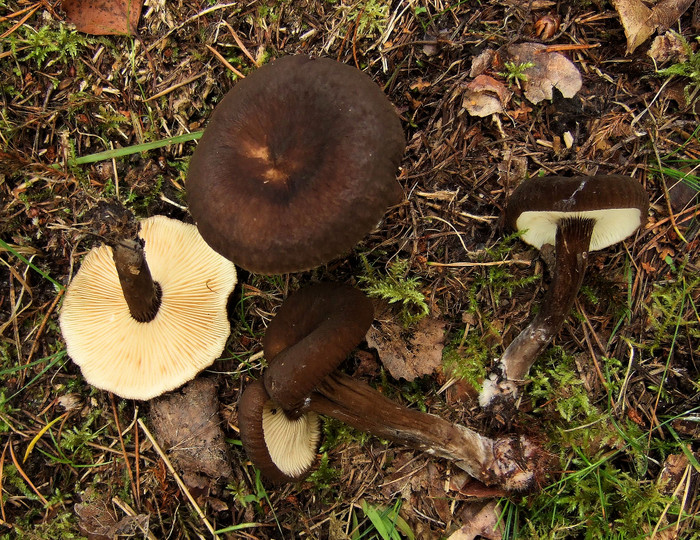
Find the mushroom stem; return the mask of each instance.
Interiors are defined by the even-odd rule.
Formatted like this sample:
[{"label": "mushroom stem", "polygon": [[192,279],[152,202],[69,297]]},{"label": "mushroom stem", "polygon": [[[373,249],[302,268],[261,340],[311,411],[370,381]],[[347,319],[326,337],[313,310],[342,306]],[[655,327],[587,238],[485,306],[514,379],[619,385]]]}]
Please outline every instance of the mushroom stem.
[{"label": "mushroom stem", "polygon": [[558,224],[555,249],[555,265],[552,281],[545,295],[539,311],[530,323],[509,345],[500,360],[506,380],[523,380],[539,355],[559,331],[570,312],[582,283],[587,263],[589,246],[594,224],[593,219],[565,218]]},{"label": "mushroom stem", "polygon": [[121,287],[131,315],[135,320],[145,323],[154,319],[160,306],[162,293],[159,285],[153,279],[145,258],[145,254],[142,244],[136,240],[121,240],[113,247],[113,256]]},{"label": "mushroom stem", "polygon": [[342,374],[336,373],[325,378],[312,395],[308,407],[314,412],[338,419],[359,430],[450,460],[473,477],[488,485],[497,485],[507,490],[526,490],[537,483],[536,473],[543,474],[542,469],[537,466],[541,460],[541,454],[536,445],[524,438],[507,438],[489,439],[463,426],[453,424],[437,416],[410,409],[394,402],[367,385]]}]

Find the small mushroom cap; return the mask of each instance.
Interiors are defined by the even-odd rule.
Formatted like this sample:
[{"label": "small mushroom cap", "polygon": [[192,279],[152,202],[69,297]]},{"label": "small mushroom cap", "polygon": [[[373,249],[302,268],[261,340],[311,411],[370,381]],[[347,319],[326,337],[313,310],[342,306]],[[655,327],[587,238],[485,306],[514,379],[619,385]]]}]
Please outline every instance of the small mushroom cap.
[{"label": "small mushroom cap", "polygon": [[334,283],[317,283],[295,292],[286,299],[268,326],[263,342],[264,352],[269,365],[264,375],[265,386],[269,395],[289,413],[296,414],[304,409],[311,392],[324,378],[336,370],[352,349],[362,341],[374,318],[373,304],[365,294],[352,286]]},{"label": "small mushroom cap", "polygon": [[532,177],[522,182],[513,192],[509,199],[505,214],[506,225],[515,230],[523,231],[522,240],[540,249],[545,244],[555,245],[557,225],[563,219],[572,218],[593,219],[595,223],[590,243],[590,251],[600,250],[625,239],[646,223],[649,203],[648,195],[639,182],[630,177],[618,175],[600,175],[602,176],[550,177]]},{"label": "small mushroom cap", "polygon": [[400,121],[392,105],[377,85],[365,74],[356,68],[327,59],[300,55],[280,58],[258,69],[235,85],[216,108],[191,160],[186,181],[189,208],[203,237],[215,250],[249,271],[270,274],[301,271],[319,266],[348,251],[377,225],[388,206],[399,203],[404,195],[396,179],[396,172],[404,151],[405,140]]},{"label": "small mushroom cap", "polygon": [[271,482],[278,483],[294,481],[304,477],[312,467],[316,459],[316,452],[320,438],[320,422],[317,414],[309,411],[297,419],[288,419],[284,413],[269,397],[261,381],[254,381],[246,387],[239,401],[238,408],[240,434],[243,446],[250,460]]},{"label": "small mushroom cap", "polygon": [[146,400],[179,387],[211,364],[221,354],[230,332],[226,309],[227,300],[236,282],[236,272],[233,264],[213,251],[199,235],[195,226],[162,216],[155,216],[141,222],[140,235],[145,244],[145,256],[153,278],[162,288],[161,304],[154,319],[145,323],[134,320],[124,298],[110,247],[102,246],[90,251],[66,291],[60,317],[60,325],[69,356],[80,366],[83,376],[92,385],[112,392],[124,398]]}]

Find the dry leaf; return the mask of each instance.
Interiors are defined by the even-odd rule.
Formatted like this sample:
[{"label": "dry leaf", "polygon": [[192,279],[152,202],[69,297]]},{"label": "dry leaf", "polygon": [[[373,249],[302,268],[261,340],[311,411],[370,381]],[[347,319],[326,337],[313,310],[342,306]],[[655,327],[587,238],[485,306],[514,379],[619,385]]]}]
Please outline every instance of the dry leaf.
[{"label": "dry leaf", "polygon": [[484,117],[503,112],[505,106],[508,102],[512,94],[501,82],[489,76],[481,74],[477,76],[474,80],[469,82],[466,86],[463,101],[463,106],[471,116],[475,116]]},{"label": "dry leaf", "polygon": [[[179,390],[168,393],[152,401],[149,416],[155,438],[168,452],[170,458],[175,466],[183,475],[188,486],[192,489],[211,485],[210,479],[228,478],[233,475],[218,410],[219,404],[214,381],[204,378],[197,378]],[[206,475],[205,480],[199,475]]]},{"label": "dry leaf", "polygon": [[501,540],[503,527],[499,523],[500,510],[496,501],[491,501],[482,506],[480,509],[466,519],[467,523],[449,537],[448,540],[473,540],[478,537],[482,537],[491,540]]},{"label": "dry leaf", "polygon": [[407,330],[395,320],[390,310],[386,309],[376,317],[375,322],[366,334],[367,344],[377,350],[381,361],[393,378],[412,381],[419,377],[431,374],[442,366],[442,352],[444,345],[444,337],[445,323],[437,319],[426,317]]},{"label": "dry leaf", "polygon": [[670,31],[658,36],[653,41],[651,46],[647,54],[658,64],[663,64],[670,61],[677,62],[683,62],[688,59],[686,46],[681,36],[675,32]]},{"label": "dry leaf", "polygon": [[613,0],[613,4],[619,16],[627,38],[627,54],[632,53],[636,48],[647,40],[657,29],[665,30],[672,26],[690,6],[694,0],[661,0],[651,9],[640,0]]},{"label": "dry leaf", "polygon": [[524,43],[508,47],[508,53],[515,64],[532,63],[533,66],[522,72],[528,78],[523,84],[525,97],[531,102],[536,104],[546,99],[552,100],[553,95],[553,88],[557,88],[565,99],[573,97],[582,87],[582,77],[575,65],[565,56],[558,52],[547,52],[545,45],[533,43]]},{"label": "dry leaf", "polygon": [[66,14],[66,20],[75,25],[78,31],[95,35],[135,35],[142,8],[142,0],[63,0],[61,5]]},{"label": "dry leaf", "polygon": [[472,64],[469,76],[473,78],[483,73],[491,67],[494,58],[496,54],[494,50],[490,49],[486,49],[476,57],[472,60]]},{"label": "dry leaf", "polygon": [[77,524],[80,532],[91,540],[112,540],[118,537],[142,537],[144,531],[149,531],[149,514],[139,514],[132,516],[126,516],[119,519],[115,511],[114,506],[109,500],[108,495],[100,492],[90,486],[82,496],[83,502],[74,504],[73,511],[78,520]]}]

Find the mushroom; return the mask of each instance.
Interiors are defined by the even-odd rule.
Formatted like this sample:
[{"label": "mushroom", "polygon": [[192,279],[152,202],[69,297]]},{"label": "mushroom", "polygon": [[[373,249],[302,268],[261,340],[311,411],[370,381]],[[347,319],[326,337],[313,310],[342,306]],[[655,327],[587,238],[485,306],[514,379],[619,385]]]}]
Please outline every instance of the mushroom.
[{"label": "mushroom", "polygon": [[496,372],[487,379],[479,399],[482,406],[490,406],[496,396],[507,401],[517,396],[519,383],[524,379],[533,363],[559,331],[570,312],[583,279],[589,252],[602,249],[627,238],[646,222],[649,202],[647,194],[641,184],[631,177],[616,175],[566,177],[536,177],[523,181],[511,195],[505,213],[506,226],[522,233],[521,239],[539,249],[546,244],[555,245],[555,264],[552,274],[552,280],[538,312],[526,328],[513,340],[499,360]]},{"label": "mushroom", "polygon": [[316,452],[320,438],[320,421],[317,414],[310,411],[296,418],[289,418],[270,398],[261,380],[257,380],[247,385],[239,401],[239,426],[242,443],[250,459],[270,481],[277,484],[296,480],[306,476],[316,461]]},{"label": "mushroom", "polygon": [[258,69],[237,84],[217,106],[191,160],[186,181],[189,208],[202,235],[212,248],[246,270],[269,274],[301,271],[318,266],[348,251],[376,225],[388,207],[402,201],[403,193],[395,177],[405,146],[405,140],[400,121],[392,105],[380,89],[367,75],[355,68],[329,59],[298,55],[280,58]]},{"label": "mushroom", "polygon": [[195,226],[162,216],[154,216],[140,222],[140,241],[126,239],[117,242],[114,248],[104,245],[90,250],[67,289],[60,316],[60,325],[69,355],[80,368],[87,382],[124,398],[146,400],[178,387],[191,379],[220,355],[230,332],[226,309],[227,300],[236,282],[236,272],[233,264],[213,251],[200,236]]},{"label": "mushroom", "polygon": [[[369,386],[337,371],[338,366],[346,356],[362,339],[372,321],[372,303],[364,294],[350,286],[320,282],[288,296],[267,328],[263,343],[269,366],[263,376],[266,395],[258,385],[254,391],[260,398],[255,408],[249,406],[247,398],[241,401],[239,412],[243,444],[252,462],[267,474],[274,450],[260,413],[262,402],[290,421],[312,414],[332,416],[356,428],[452,461],[472,476],[488,485],[497,485],[508,490],[526,490],[537,484],[545,472],[541,466],[542,455],[538,447],[526,437],[489,439],[463,426],[453,424],[437,416],[413,410],[394,402]],[[270,477],[274,480],[300,478],[310,467],[307,461],[299,476],[285,472],[286,478],[274,472]],[[278,462],[274,461],[275,468],[284,469]]]}]

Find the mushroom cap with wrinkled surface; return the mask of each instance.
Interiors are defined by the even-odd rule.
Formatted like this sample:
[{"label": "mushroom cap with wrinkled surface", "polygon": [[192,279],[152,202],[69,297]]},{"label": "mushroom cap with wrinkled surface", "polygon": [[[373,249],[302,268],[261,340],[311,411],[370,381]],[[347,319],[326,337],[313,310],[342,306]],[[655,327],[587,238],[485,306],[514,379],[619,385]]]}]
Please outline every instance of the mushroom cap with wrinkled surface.
[{"label": "mushroom cap with wrinkled surface", "polygon": [[68,354],[79,367],[87,382],[98,388],[110,391],[124,398],[146,400],[181,386],[211,364],[222,352],[230,332],[226,308],[227,300],[236,283],[236,271],[232,263],[212,250],[200,236],[195,226],[162,216],[155,216],[142,221],[139,236],[143,239],[145,255],[153,280],[159,284],[162,292],[160,305],[154,318],[148,322],[138,322],[132,317],[123,294],[110,247],[105,245],[91,249],[66,291],[60,316],[60,324]]},{"label": "mushroom cap with wrinkled surface", "polygon": [[399,118],[390,102],[378,86],[363,71],[330,59],[297,55],[283,57],[261,67],[236,84],[216,108],[190,162],[186,183],[189,209],[203,237],[215,250],[245,269],[256,273],[273,274],[302,271],[319,266],[347,252],[375,227],[389,206],[399,203],[404,196],[395,176],[405,148],[405,139]]},{"label": "mushroom cap with wrinkled surface", "polygon": [[600,176],[548,177],[534,177],[524,180],[510,195],[505,214],[506,225],[514,230],[523,231],[522,240],[540,249],[544,244],[555,245],[557,226],[561,220],[574,218],[591,219],[595,221],[590,243],[590,251],[600,250],[625,239],[646,223],[649,203],[648,195],[641,184],[633,178],[620,175],[598,175]]}]

